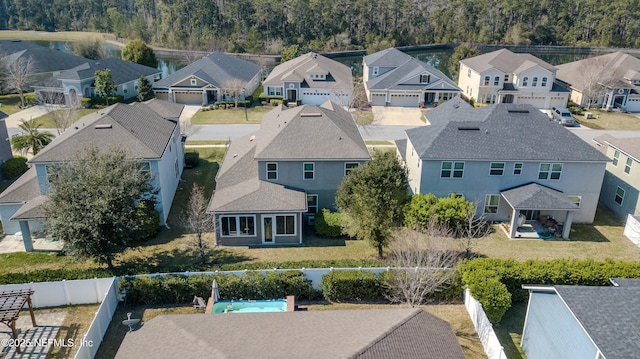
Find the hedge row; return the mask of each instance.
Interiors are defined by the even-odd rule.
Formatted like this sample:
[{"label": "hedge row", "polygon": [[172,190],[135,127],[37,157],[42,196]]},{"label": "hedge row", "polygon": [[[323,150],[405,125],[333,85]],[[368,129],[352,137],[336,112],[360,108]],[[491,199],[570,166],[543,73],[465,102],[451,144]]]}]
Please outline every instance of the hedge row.
[{"label": "hedge row", "polygon": [[331,212],[327,209],[323,209],[315,214],[314,223],[315,232],[319,235],[325,237],[338,237],[342,236],[341,219],[341,214],[337,212]]},{"label": "hedge row", "polygon": [[509,259],[501,259],[479,258],[464,263],[459,269],[463,284],[468,285],[473,296],[481,302],[490,320],[495,324],[499,323],[503,315],[513,302],[526,302],[528,298],[528,292],[522,289],[523,284],[605,286],[610,285],[609,278],[640,278],[640,262],[626,262],[609,260],[602,262],[590,260],[572,260],[564,259],[545,261],[531,260],[520,262]]}]

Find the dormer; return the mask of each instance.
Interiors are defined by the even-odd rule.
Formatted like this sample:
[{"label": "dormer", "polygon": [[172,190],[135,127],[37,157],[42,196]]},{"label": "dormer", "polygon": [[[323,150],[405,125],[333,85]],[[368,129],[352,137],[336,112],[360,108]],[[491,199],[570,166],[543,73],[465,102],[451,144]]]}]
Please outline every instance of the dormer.
[{"label": "dormer", "polygon": [[425,74],[421,74],[419,78],[419,82],[422,84],[427,84],[431,82],[431,74],[427,73],[423,73]]},{"label": "dormer", "polygon": [[325,73],[324,73],[313,72],[309,73],[309,78],[314,81],[325,81],[327,77],[327,74]]}]

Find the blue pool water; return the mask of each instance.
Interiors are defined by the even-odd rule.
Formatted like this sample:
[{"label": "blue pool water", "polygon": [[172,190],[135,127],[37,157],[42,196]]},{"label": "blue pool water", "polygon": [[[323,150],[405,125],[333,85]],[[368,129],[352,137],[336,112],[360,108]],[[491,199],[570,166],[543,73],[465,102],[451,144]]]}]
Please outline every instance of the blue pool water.
[{"label": "blue pool water", "polygon": [[213,304],[212,314],[225,313],[245,313],[268,312],[285,312],[287,307],[286,299],[278,299],[276,300],[249,300],[219,301]]}]

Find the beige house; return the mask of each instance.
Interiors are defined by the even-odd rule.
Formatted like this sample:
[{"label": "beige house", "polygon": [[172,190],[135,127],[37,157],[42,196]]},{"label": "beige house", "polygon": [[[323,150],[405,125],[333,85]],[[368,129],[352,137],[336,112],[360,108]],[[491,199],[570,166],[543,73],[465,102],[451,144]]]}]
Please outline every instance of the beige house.
[{"label": "beige house", "polygon": [[559,86],[554,84],[557,69],[550,64],[530,54],[516,54],[504,48],[493,52],[466,59],[460,61],[460,70],[458,78],[458,85],[462,90],[465,97],[469,99],[473,98],[478,103],[488,104],[499,103],[530,104],[539,109],[549,109],[553,107],[566,107],[569,97],[569,91]]}]

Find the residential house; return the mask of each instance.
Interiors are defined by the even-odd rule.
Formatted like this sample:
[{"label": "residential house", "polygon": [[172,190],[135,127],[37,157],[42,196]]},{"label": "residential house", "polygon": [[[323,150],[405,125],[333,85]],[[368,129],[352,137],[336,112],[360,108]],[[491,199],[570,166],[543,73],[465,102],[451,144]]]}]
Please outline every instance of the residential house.
[{"label": "residential house", "polygon": [[414,193],[432,193],[439,197],[446,197],[453,193],[460,195],[475,203],[478,214],[491,221],[510,221],[512,238],[516,235],[520,213],[528,220],[535,220],[541,215],[549,215],[564,223],[562,235],[567,239],[572,222],[589,223],[593,221],[608,158],[562,126],[552,121],[544,114],[530,105],[503,104],[474,108],[460,98],[455,98],[426,113],[429,125],[407,130],[407,139],[398,141],[398,149],[408,168],[410,189]]},{"label": "residential house", "polygon": [[327,101],[331,101],[341,106],[348,106],[351,97],[353,88],[353,81],[351,69],[345,65],[313,52],[310,52],[278,65],[273,69],[263,83],[264,95],[271,97],[275,96],[282,97],[292,103],[300,100],[302,104],[320,105]]},{"label": "residential house", "polygon": [[241,98],[252,95],[256,88],[260,85],[261,77],[261,70],[259,66],[253,63],[234,56],[218,52],[213,52],[179,70],[163,79],[153,83],[153,90],[157,98],[176,103],[202,105],[212,104],[218,101],[233,99],[233,95],[227,91],[231,87],[241,86],[243,91]]},{"label": "residential house", "polygon": [[[300,311],[281,313],[247,313],[230,315],[216,314],[161,315],[150,320],[141,328],[126,335],[116,354],[115,358],[177,358],[188,352],[190,356],[202,358],[278,358],[282,359],[305,358],[328,359],[341,358],[378,359],[394,358],[399,359],[463,359],[465,356],[449,323],[430,314],[421,309],[380,309],[376,310],[346,310]],[[271,333],[265,336],[265,327]],[[186,345],[175,345],[177,341]],[[198,343],[193,346],[186,343]]]},{"label": "residential house", "polygon": [[91,97],[96,96],[95,87],[95,71],[110,70],[116,89],[112,94],[122,96],[125,100],[136,97],[138,81],[141,76],[145,77],[151,83],[161,74],[161,70],[116,58],[106,58],[99,60],[87,60],[82,64],[48,79],[33,85],[37,97],[47,101],[64,104],[71,106],[79,106],[83,97]]},{"label": "residential house", "polygon": [[555,84],[556,73],[557,69],[548,63],[530,54],[516,54],[504,48],[493,52],[461,60],[458,81],[458,85],[462,90],[465,97],[475,99],[477,103],[489,104],[500,103],[529,104],[539,109],[549,109],[553,107],[566,107],[569,96],[569,91]]},{"label": "residential house", "polygon": [[392,106],[415,107],[436,104],[442,100],[448,100],[460,94],[461,90],[454,82],[434,67],[419,60],[394,48],[389,48],[364,57],[363,62],[363,80],[368,101],[374,106]]},{"label": "residential house", "polygon": [[368,150],[350,114],[339,106],[331,102],[327,102],[320,106],[307,105],[290,108],[278,106],[264,116],[259,131],[231,141],[216,177],[216,188],[207,211],[214,214],[215,230],[217,243],[226,245],[241,244],[302,244],[303,219],[308,224],[315,213],[323,208],[335,209],[335,193],[344,177],[353,169],[370,158]]},{"label": "residential house", "polygon": [[[31,232],[42,229],[41,221],[45,217],[41,206],[46,200],[49,184],[48,178],[52,166],[72,160],[77,153],[93,146],[104,151],[115,146],[126,150],[132,159],[140,162],[142,168],[151,172],[155,186],[159,191],[156,199],[161,225],[165,224],[184,166],[183,140],[177,117],[163,117],[161,113],[181,113],[180,107],[168,112],[166,106],[158,101],[149,103],[116,104],[82,118],[56,138],[28,162],[32,167],[4,191],[0,195],[0,217],[5,233],[21,232],[27,252],[31,250]],[[173,106],[182,107],[182,105],[168,104]]]},{"label": "residential house", "polygon": [[600,195],[600,201],[617,216],[625,220],[629,214],[636,216],[640,215],[640,137],[628,138],[619,138],[606,134],[593,139],[598,146],[606,155],[611,161],[606,165],[606,170]]},{"label": "residential house", "polygon": [[27,60],[31,58],[33,62],[33,76],[36,82],[49,77],[57,75],[64,71],[75,67],[87,62],[88,59],[58,50],[42,46],[29,41],[13,40],[0,40],[0,57],[4,61],[17,61],[21,59]]},{"label": "residential house", "polygon": [[529,290],[530,296],[522,336],[521,346],[528,359],[594,358],[619,359],[640,359],[640,286],[637,279],[612,279],[613,286],[570,286],[566,285],[546,286],[526,285],[522,287]]},{"label": "residential house", "polygon": [[591,103],[608,110],[615,109],[631,112],[640,112],[640,59],[628,54],[620,52],[615,52],[608,54],[589,58],[557,66],[557,83],[571,91],[571,100],[579,105],[586,106]]}]

